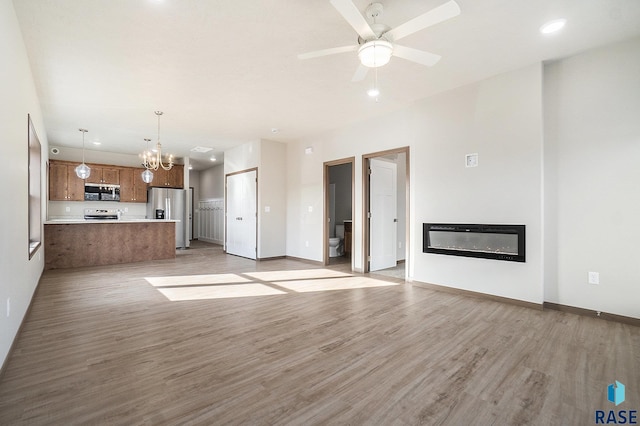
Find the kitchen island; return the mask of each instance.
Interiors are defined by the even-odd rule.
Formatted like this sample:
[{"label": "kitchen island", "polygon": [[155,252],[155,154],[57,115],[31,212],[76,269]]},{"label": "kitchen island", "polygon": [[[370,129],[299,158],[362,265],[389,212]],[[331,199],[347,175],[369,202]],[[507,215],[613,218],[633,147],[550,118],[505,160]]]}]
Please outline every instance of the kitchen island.
[{"label": "kitchen island", "polygon": [[108,220],[57,219],[44,222],[45,269],[55,269],[102,265],[108,265],[153,260],[174,259],[176,247],[176,229],[175,220],[154,220],[148,219]]}]

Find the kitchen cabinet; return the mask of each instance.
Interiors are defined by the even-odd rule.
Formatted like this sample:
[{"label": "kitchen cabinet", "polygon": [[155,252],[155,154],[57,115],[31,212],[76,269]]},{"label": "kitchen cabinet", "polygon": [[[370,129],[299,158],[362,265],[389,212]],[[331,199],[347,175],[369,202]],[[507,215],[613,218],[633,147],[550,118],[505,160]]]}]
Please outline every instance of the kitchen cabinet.
[{"label": "kitchen cabinet", "polygon": [[55,201],[80,201],[84,200],[84,180],[78,178],[75,172],[75,167],[79,164],[51,160],[49,166],[49,199]]},{"label": "kitchen cabinet", "polygon": [[182,189],[184,185],[184,165],[174,165],[171,170],[165,170],[160,167],[157,171],[153,171],[154,176],[152,181],[149,186],[154,187],[177,188]]},{"label": "kitchen cabinet", "polygon": [[146,169],[140,168],[121,168],[119,176],[120,178],[120,198],[121,202],[130,202],[147,203],[147,190],[148,186],[142,179],[141,174]]},{"label": "kitchen cabinet", "polygon": [[120,183],[120,172],[121,168],[115,167],[105,166],[93,164],[89,164],[91,171],[90,176],[86,179],[87,183],[107,184],[111,184],[116,185]]}]

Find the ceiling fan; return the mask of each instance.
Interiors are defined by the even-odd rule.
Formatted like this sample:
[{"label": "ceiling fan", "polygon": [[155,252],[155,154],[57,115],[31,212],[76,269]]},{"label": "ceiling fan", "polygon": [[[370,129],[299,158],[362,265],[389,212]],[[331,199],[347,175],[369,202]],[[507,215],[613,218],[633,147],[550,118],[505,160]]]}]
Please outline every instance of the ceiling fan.
[{"label": "ceiling fan", "polygon": [[[440,55],[396,44],[396,41],[416,32],[452,18],[460,14],[460,8],[455,1],[451,0],[392,29],[386,25],[377,21],[382,17],[383,7],[381,3],[373,3],[368,6],[364,17],[351,0],[330,0],[330,2],[348,23],[352,26],[359,36],[358,44],[325,49],[298,55],[298,59],[308,59],[341,53],[357,51],[361,63],[351,80],[355,82],[363,80],[369,68],[374,68],[382,66],[389,62],[392,55],[427,66],[433,66],[441,59]],[[370,25],[365,16],[372,22]]]}]

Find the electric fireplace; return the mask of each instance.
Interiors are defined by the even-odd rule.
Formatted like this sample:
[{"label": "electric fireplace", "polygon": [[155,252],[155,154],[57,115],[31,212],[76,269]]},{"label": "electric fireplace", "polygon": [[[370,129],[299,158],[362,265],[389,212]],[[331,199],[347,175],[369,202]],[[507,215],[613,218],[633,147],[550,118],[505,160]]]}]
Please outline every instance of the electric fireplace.
[{"label": "electric fireplace", "polygon": [[423,252],[450,255],[481,258],[519,262],[525,262],[525,225],[468,224],[423,223]]}]

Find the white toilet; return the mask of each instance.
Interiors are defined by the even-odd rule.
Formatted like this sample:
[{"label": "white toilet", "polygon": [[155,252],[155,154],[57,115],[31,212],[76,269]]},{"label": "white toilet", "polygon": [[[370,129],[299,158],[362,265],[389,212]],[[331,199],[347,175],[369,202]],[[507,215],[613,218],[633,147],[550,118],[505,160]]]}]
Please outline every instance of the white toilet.
[{"label": "white toilet", "polygon": [[335,227],[335,237],[329,238],[329,257],[338,257],[344,254],[344,224],[337,224]]}]

